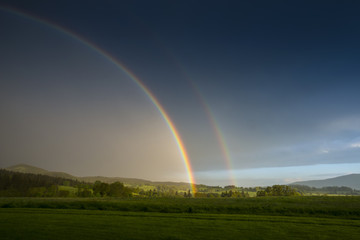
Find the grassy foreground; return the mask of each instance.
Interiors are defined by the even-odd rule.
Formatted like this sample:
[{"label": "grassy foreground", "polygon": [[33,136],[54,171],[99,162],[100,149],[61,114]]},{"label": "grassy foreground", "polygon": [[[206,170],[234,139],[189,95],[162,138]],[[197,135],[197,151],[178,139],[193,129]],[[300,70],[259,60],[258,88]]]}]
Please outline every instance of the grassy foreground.
[{"label": "grassy foreground", "polygon": [[91,210],[82,210],[34,209],[0,209],[0,233],[1,239],[360,239],[360,220],[332,219],[317,218],[244,215],[214,214],[190,214],[168,213],[139,213]]},{"label": "grassy foreground", "polygon": [[360,239],[360,197],[317,197],[279,198],[269,197],[268,198],[232,199],[89,199],[0,198],[0,239],[6,239]]}]

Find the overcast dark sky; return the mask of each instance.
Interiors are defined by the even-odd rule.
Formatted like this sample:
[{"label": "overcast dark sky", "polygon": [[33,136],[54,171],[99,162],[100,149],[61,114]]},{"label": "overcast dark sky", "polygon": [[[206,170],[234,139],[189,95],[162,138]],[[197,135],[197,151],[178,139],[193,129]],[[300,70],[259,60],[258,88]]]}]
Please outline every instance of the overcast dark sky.
[{"label": "overcast dark sky", "polygon": [[[335,176],[350,173],[360,172],[360,14],[360,4],[356,1],[39,1],[0,1],[0,168],[24,162],[52,170],[64,171],[77,175],[100,175],[145,178],[153,180],[187,180],[185,168],[175,142],[164,120],[144,93],[129,77],[106,58],[84,44],[56,29],[56,24],[104,50],[131,70],[156,96],[178,128],[189,154],[197,182],[208,184],[264,185]],[[230,164],[222,151],[213,123],[217,124],[229,152]]]}]

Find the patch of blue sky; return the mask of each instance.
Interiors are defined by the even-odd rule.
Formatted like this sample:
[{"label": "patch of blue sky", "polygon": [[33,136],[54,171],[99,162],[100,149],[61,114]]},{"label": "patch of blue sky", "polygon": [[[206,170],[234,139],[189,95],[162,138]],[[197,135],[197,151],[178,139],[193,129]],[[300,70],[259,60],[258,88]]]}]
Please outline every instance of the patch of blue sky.
[{"label": "patch of blue sky", "polygon": [[[315,180],[330,178],[355,173],[360,173],[360,163],[340,163],[338,164],[324,164],[310,165],[298,166],[278,167],[258,168],[238,169],[233,171],[234,175],[239,183],[239,186],[243,186],[242,183],[246,186],[263,186],[277,184],[287,184],[298,181]],[[211,171],[197,172],[195,173],[200,183],[202,179],[215,179],[220,180],[227,178],[228,174],[227,170],[222,170],[218,171]]]}]

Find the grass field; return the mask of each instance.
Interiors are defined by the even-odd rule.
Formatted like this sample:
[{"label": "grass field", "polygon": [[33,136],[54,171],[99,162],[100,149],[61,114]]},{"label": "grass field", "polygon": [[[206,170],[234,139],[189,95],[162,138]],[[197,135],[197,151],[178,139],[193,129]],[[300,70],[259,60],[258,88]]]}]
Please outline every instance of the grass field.
[{"label": "grass field", "polygon": [[49,199],[5,198],[0,199],[0,239],[6,239],[360,239],[360,197],[318,197],[274,198],[267,198],[229,199],[88,199]]},{"label": "grass field", "polygon": [[70,195],[72,196],[76,196],[76,194],[78,191],[78,189],[74,187],[68,186],[58,186],[58,190],[61,191],[61,190],[68,191],[69,191]]},{"label": "grass field", "polygon": [[360,239],[360,220],[331,219],[317,218],[246,215],[214,214],[191,214],[169,213],[141,213],[110,211],[88,210],[81,210],[35,209],[0,209],[0,233],[1,239]]},{"label": "grass field", "polygon": [[0,198],[0,208],[40,208],[63,209],[103,210],[116,211],[143,212],[178,213],[200,213],[223,214],[248,214],[287,216],[324,217],[328,217],[360,219],[360,197],[332,197],[314,196],[312,197],[275,197],[241,198],[192,198],[188,199],[184,198]]}]

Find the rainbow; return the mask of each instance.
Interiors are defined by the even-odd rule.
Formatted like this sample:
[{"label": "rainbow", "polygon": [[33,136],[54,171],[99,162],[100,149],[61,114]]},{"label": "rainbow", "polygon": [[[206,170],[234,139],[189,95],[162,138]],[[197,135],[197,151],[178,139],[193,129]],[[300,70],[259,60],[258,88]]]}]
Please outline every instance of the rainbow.
[{"label": "rainbow", "polygon": [[214,115],[211,110],[210,106],[207,103],[204,96],[201,93],[201,92],[197,86],[191,79],[182,65],[174,56],[170,51],[167,51],[170,55],[173,61],[183,75],[188,81],[198,99],[204,110],[206,114],[214,133],[215,133],[217,141],[220,147],[226,166],[227,170],[229,173],[229,179],[231,184],[237,186],[237,183],[233,168],[231,157],[231,156],[228,149],[226,141],[219,125]]},{"label": "rainbow", "polygon": [[229,181],[230,179],[231,184],[237,186],[237,182],[233,172],[233,168],[230,154],[223,134],[220,129],[221,129],[218,123],[217,122],[215,117],[211,110],[210,106],[207,104],[204,97],[194,82],[190,81],[190,83],[192,86],[204,110],[205,111],[213,130],[215,134],[219,145],[228,170],[230,177]]},{"label": "rainbow", "polygon": [[96,52],[107,59],[112,63],[119,69],[125,73],[146,95],[154,105],[159,112],[169,128],[173,136],[184,163],[187,172],[191,190],[194,195],[196,192],[195,180],[194,177],[189,156],[186,150],[185,146],[179,133],[170,117],[155,96],[137,76],[128,69],[121,62],[104,50],[87,40],[73,32],[63,27],[48,20],[35,16],[29,14],[14,8],[4,7],[0,6],[0,10],[2,10],[27,19],[43,24],[56,30],[78,41]]}]

